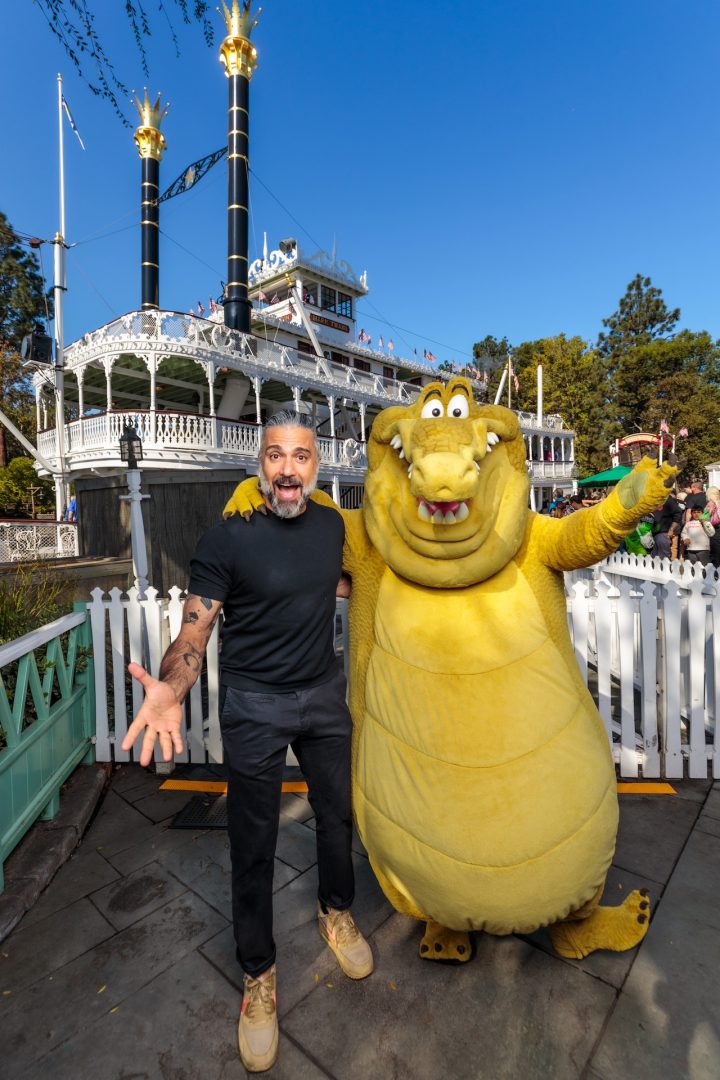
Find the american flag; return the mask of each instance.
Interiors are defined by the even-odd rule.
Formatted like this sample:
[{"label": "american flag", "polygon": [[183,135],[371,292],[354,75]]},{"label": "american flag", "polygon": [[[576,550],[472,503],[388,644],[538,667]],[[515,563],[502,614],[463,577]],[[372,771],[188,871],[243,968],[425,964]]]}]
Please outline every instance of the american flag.
[{"label": "american flag", "polygon": [[260,290],[257,297],[258,301],[267,303],[267,297],[262,290]]},{"label": "american flag", "polygon": [[425,349],[423,354],[425,359],[430,363],[434,363],[437,361],[437,357],[432,353],[426,349]]},{"label": "american flag", "polygon": [[209,304],[210,312],[213,313],[217,310],[217,305],[213,297],[209,297]]},{"label": "american flag", "polygon": [[382,349],[383,347],[384,349],[384,342],[382,336],[380,336],[378,340],[378,347]]},{"label": "american flag", "polygon": [[198,301],[197,310],[197,312],[199,316],[203,316],[205,311],[204,307],[200,301]]},{"label": "american flag", "polygon": [[362,327],[358,336],[358,341],[361,343],[369,343],[371,339],[368,334],[364,330]]},{"label": "american flag", "polygon": [[668,426],[666,419],[661,419],[660,424],[660,432],[666,433],[670,432]]},{"label": "american flag", "polygon": [[61,95],[62,101],[62,106],[65,112],[71,127],[76,136],[77,137],[82,149],[85,150],[84,144],[76,125],[67,102],[64,95]]},{"label": "american flag", "polygon": [[679,437],[685,438],[689,437],[689,432],[687,428],[688,427],[684,427],[680,429],[678,433]]},{"label": "american flag", "polygon": [[388,350],[393,351],[394,351],[395,345],[394,347],[394,342],[390,339],[387,344],[387,346]]}]

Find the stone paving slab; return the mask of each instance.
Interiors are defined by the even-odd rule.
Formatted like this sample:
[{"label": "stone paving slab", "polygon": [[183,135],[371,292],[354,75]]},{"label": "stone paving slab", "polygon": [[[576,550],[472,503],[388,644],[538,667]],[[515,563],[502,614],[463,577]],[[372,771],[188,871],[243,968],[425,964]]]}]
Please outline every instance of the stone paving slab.
[{"label": "stone paving slab", "polygon": [[93,903],[113,927],[119,932],[177,897],[186,890],[186,885],[156,863],[138,869],[133,873],[114,882],[92,894]]},{"label": "stone paving slab", "polygon": [[156,835],[154,825],[149,819],[127,803],[124,799],[110,790],[106,796],[95,819],[87,833],[84,842],[88,847],[96,849],[106,858],[110,859],[115,855],[145,841],[152,842]]},{"label": "stone paving slab", "polygon": [[105,856],[119,873],[127,874],[155,860],[162,860],[163,856],[190,843],[196,839],[206,834],[207,830],[197,830],[173,829],[164,823],[154,827],[151,833],[147,834],[132,846]]},{"label": "stone paving slab", "polygon": [[701,814],[696,825],[696,830],[720,837],[720,819],[703,814]]},{"label": "stone paving slab", "polygon": [[79,1032],[178,962],[221,929],[226,921],[194,894],[187,892],[157,911],[75,959],[48,978],[42,979],[12,997],[0,999],[0,1027],[2,1031],[2,1065],[5,1077],[15,1077],[24,1069]]},{"label": "stone paving slab", "polygon": [[[131,802],[134,808],[156,823],[166,820],[170,820],[186,806],[189,801],[196,793],[191,791],[157,790]],[[160,777],[158,782],[163,782],[164,778]]]},{"label": "stone paving slab", "polygon": [[613,861],[615,865],[658,883],[665,884],[672,872],[698,816],[700,804],[693,800],[668,796],[623,795],[619,797],[621,812],[616,849]]},{"label": "stone paving slab", "polygon": [[707,1080],[720,1074],[720,995],[718,991],[718,970],[720,954],[720,839],[696,830],[688,843],[670,882],[592,1062],[593,1074],[603,1080],[614,1080],[621,1076],[631,1076],[636,1080],[657,1080],[662,1077]]},{"label": "stone paving slab", "polygon": [[435,965],[417,958],[417,923],[395,913],[375,934],[376,973],[361,982],[352,982],[339,973],[323,981],[284,1018],[283,1027],[326,1071],[345,1080],[365,1080],[369,1077],[392,1077],[396,1080],[475,1080],[479,1077],[506,1078],[530,1077],[577,1078],[585,1065],[615,999],[615,992],[602,982],[575,971],[516,938],[480,937],[475,958],[464,966]]},{"label": "stone paving slab", "polygon": [[187,842],[159,855],[158,862],[177,877],[189,885],[214,864],[229,868],[230,862],[229,841],[225,830],[206,830],[201,834],[193,834],[185,830],[169,830],[179,835],[186,834]]},{"label": "stone paving slab", "polygon": [[4,943],[0,960],[0,981],[3,991],[13,998],[21,991],[35,982],[57,971],[79,956],[113,935],[113,927],[87,898],[82,898],[64,909],[60,919],[52,915],[41,922],[26,928],[22,926]]},{"label": "stone paving slab", "polygon": [[716,819],[720,819],[720,788],[711,790],[703,808],[702,815],[713,817]]},{"label": "stone paving slab", "polygon": [[20,929],[25,930],[53,914],[58,913],[80,898],[92,894],[120,876],[117,870],[97,852],[81,847],[60,869],[52,881],[32,908],[24,917]]},{"label": "stone paving slab", "polygon": [[[22,1073],[22,1080],[45,1080],[50,1075],[56,1080],[109,1080],[116,1077],[161,1080],[243,1080],[247,1075],[239,1060],[236,1042],[236,1029],[240,1000],[238,993],[197,952],[193,952],[135,994],[123,1000],[113,1012],[107,1011],[93,1024]],[[282,1036],[279,1062],[269,1075],[275,1080],[327,1080],[291,1041]]]}]

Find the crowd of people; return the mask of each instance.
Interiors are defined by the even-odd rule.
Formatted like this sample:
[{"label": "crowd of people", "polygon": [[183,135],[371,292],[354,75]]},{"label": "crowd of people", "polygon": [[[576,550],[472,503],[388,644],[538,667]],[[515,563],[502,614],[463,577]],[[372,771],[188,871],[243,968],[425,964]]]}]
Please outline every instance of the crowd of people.
[{"label": "crowd of people", "polygon": [[[720,490],[715,487],[705,488],[701,481],[695,480],[679,484],[669,495],[665,503],[644,518],[622,544],[620,550],[641,556],[652,555],[662,558],[686,560],[691,563],[712,564],[720,568]],[[564,494],[559,490],[554,492],[552,501],[545,505],[542,512],[554,517],[563,517],[601,501],[607,494],[596,489],[586,494]]]}]

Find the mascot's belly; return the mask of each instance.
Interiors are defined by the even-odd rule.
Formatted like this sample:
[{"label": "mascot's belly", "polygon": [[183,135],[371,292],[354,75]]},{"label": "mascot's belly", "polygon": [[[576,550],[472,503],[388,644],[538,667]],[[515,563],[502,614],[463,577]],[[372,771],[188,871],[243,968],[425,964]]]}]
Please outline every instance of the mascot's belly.
[{"label": "mascot's belly", "polygon": [[516,564],[511,563],[489,581],[469,588],[442,592],[412,585],[385,570],[376,607],[373,649],[366,682],[366,710],[354,765],[354,798],[359,830],[383,886],[401,909],[433,919],[453,929],[484,929],[494,933],[528,931],[559,919],[589,900],[603,881],[613,853],[617,823],[615,778],[604,729],[590,698],[551,639],[534,594]]}]

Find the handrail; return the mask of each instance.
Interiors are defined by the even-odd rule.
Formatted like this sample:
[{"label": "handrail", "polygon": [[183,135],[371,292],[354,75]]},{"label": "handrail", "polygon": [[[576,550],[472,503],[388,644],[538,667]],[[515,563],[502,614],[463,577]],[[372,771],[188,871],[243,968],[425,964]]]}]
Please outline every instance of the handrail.
[{"label": "handrail", "polygon": [[86,618],[86,612],[82,610],[63,616],[46,625],[38,630],[32,631],[4,645],[0,645],[0,668],[19,659],[33,650],[46,644],[54,638],[83,624]]}]

